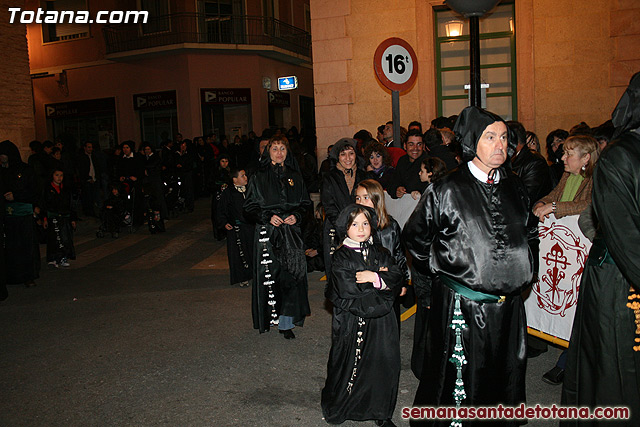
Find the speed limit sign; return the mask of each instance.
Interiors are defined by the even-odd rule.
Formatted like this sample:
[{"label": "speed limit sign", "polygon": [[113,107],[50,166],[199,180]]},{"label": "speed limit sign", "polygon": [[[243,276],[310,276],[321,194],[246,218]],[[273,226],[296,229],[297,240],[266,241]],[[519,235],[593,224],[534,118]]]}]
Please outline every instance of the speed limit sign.
[{"label": "speed limit sign", "polygon": [[393,91],[403,91],[409,89],[413,84],[417,76],[417,58],[414,51],[407,42],[399,38],[389,38],[382,42],[376,50],[374,57],[374,69],[377,77],[384,86]]}]

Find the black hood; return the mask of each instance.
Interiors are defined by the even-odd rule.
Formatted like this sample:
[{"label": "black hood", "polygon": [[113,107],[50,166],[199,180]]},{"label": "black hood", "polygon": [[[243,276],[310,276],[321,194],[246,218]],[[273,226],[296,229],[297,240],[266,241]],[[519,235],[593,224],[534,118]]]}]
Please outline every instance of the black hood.
[{"label": "black hood", "polygon": [[350,138],[342,138],[334,144],[329,155],[329,156],[334,162],[338,162],[340,153],[347,146],[351,146],[356,152],[357,143],[354,139]]},{"label": "black hood", "polygon": [[508,132],[508,144],[507,157],[510,158],[514,155],[516,148],[516,139],[504,120],[499,116],[493,113],[478,107],[471,106],[464,109],[459,116],[454,127],[454,131],[461,144],[463,152],[463,161],[470,161],[476,156],[477,144],[479,139],[486,128],[494,122],[503,122],[507,128]]},{"label": "black hood", "polygon": [[22,162],[19,150],[15,144],[9,140],[5,140],[0,143],[0,155],[7,155],[10,167]]},{"label": "black hood", "polygon": [[616,129],[614,133],[613,138],[617,137],[626,131],[636,129],[640,127],[640,72],[637,72],[631,79],[628,87],[622,96],[612,114],[612,122]]},{"label": "black hood", "polygon": [[351,224],[348,222],[349,216],[353,211],[359,208],[363,208],[369,212],[371,217],[371,235],[374,236],[377,230],[377,217],[374,209],[369,207],[353,203],[344,208],[340,213],[338,217],[336,222],[337,226],[336,227],[338,236],[341,242],[347,235],[347,230]]}]

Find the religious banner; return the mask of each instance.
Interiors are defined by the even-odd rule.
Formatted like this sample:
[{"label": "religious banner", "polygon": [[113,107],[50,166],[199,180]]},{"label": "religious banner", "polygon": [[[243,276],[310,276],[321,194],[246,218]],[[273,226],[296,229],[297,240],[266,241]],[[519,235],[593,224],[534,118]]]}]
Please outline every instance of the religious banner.
[{"label": "religious banner", "polygon": [[578,226],[578,214],[557,219],[552,215],[543,222],[539,225],[540,245],[540,257],[539,280],[533,284],[531,292],[525,302],[528,327],[562,340],[569,341],[580,287],[580,282],[588,254],[592,243],[583,235]]}]

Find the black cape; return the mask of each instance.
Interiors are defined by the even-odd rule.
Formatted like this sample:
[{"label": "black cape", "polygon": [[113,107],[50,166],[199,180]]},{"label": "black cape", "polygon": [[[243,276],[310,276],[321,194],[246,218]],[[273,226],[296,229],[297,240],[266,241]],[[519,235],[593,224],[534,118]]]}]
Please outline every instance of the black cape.
[{"label": "black cape", "polygon": [[[250,178],[244,209],[246,215],[257,223],[255,233],[254,277],[252,299],[253,326],[261,332],[265,332],[275,325],[280,315],[292,316],[295,324],[301,325],[310,312],[306,271],[306,264],[301,234],[301,221],[304,216],[304,211],[310,208],[312,204],[301,175],[287,156],[284,166],[273,166],[270,162],[263,161],[263,168]],[[280,216],[283,220],[290,215],[295,215],[297,222],[292,226],[284,224],[278,227],[271,225],[269,221],[274,214]]]},{"label": "black cape", "polygon": [[[640,302],[637,295],[640,291],[640,147],[640,135],[636,132],[640,124],[640,72],[634,76],[613,114],[614,124],[621,136],[609,144],[598,161],[594,176],[593,206],[600,225],[600,230],[593,245],[583,274],[570,342],[562,395],[562,405],[594,406],[628,406],[632,417],[616,425],[640,426],[640,346],[640,335],[636,334],[638,318],[628,304]],[[577,422],[564,422],[563,425],[577,425]]]},{"label": "black cape", "polygon": [[[403,275],[388,252],[380,246],[372,245],[366,261],[360,252],[341,245],[333,255],[333,265],[327,297],[333,304],[332,331],[332,342],[327,369],[327,378],[322,394],[322,410],[326,421],[333,424],[341,423],[348,419],[354,420],[387,419],[392,417],[396,402],[400,369],[400,360],[398,327],[393,308],[394,289],[402,283]],[[355,283],[355,272],[365,270],[376,271],[391,290],[376,290],[371,283]],[[389,271],[378,272],[379,267],[389,266]]]}]

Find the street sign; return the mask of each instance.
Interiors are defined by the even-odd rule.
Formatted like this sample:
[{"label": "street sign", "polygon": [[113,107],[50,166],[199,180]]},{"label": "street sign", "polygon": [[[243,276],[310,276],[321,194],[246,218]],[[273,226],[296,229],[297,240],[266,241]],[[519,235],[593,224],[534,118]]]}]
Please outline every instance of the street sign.
[{"label": "street sign", "polygon": [[278,80],[278,90],[292,90],[297,88],[298,86],[298,81],[296,76],[289,76],[287,77],[279,77]]},{"label": "street sign", "polygon": [[378,47],[374,55],[374,68],[376,76],[384,86],[393,91],[404,91],[410,89],[417,77],[418,66],[417,62],[417,58],[413,49],[406,41],[398,38],[390,38],[383,41]]}]

